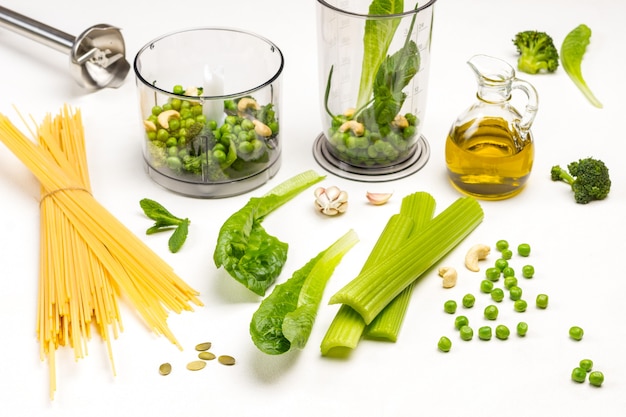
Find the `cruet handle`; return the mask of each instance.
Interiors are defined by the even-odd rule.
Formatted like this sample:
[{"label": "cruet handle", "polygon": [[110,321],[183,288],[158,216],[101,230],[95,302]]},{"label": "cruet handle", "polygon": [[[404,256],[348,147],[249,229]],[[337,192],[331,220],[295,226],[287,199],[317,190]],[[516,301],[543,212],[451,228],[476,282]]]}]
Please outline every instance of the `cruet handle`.
[{"label": "cruet handle", "polygon": [[511,89],[518,89],[523,91],[526,95],[528,99],[524,112],[521,119],[518,123],[519,130],[523,137],[526,136],[535,118],[538,108],[538,96],[535,88],[530,83],[520,79],[514,78],[511,85]]}]

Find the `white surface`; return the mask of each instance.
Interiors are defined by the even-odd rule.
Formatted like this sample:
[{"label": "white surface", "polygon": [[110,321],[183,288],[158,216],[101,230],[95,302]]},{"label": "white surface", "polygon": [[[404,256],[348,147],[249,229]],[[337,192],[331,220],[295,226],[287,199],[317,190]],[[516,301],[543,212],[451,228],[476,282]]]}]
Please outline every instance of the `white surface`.
[{"label": "white surface", "polygon": [[[38,185],[29,172],[4,146],[0,151],[0,212],[2,216],[0,294],[0,404],[5,416],[182,416],[186,415],[249,416],[399,416],[432,415],[469,416],[622,415],[625,408],[626,368],[626,329],[622,324],[626,280],[621,276],[626,224],[623,220],[626,197],[623,131],[626,59],[624,53],[626,3],[610,0],[591,2],[558,1],[442,0],[436,4],[428,107],[424,133],[431,146],[431,160],[421,172],[400,181],[375,185],[348,181],[329,175],[323,184],[340,186],[351,194],[351,209],[339,218],[322,218],[312,210],[312,195],[306,192],[266,219],[265,228],[290,244],[289,258],[280,282],[351,227],[358,233],[362,241],[348,254],[327,286],[326,299],[357,273],[388,217],[398,210],[401,197],[417,190],[432,192],[440,210],[459,196],[447,182],[443,157],[444,138],[452,121],[473,99],[476,85],[466,60],[475,53],[486,53],[516,62],[511,39],[519,30],[536,29],[550,32],[558,46],[568,31],[584,22],[594,31],[582,71],[605,108],[593,109],[561,69],[554,75],[520,76],[532,82],[540,94],[540,108],[533,130],[536,140],[536,165],[525,192],[510,200],[482,203],[486,214],[483,224],[444,261],[462,270],[457,288],[445,291],[434,271],[418,284],[397,344],[364,341],[346,361],[321,358],[318,346],[338,306],[322,305],[307,348],[274,358],[260,353],[250,341],[247,324],[259,300],[213,265],[211,258],[217,230],[228,215],[272,186],[305,168],[319,169],[310,152],[321,125],[318,112],[315,1],[231,1],[142,2],[6,1],[4,6],[76,35],[94,23],[110,23],[122,27],[130,61],[142,45],[160,34],[187,27],[210,25],[244,28],[265,35],[281,48],[286,57],[282,119],[283,165],[277,177],[266,186],[242,196],[220,200],[199,200],[178,196],[155,185],[143,172],[136,128],[138,117],[133,73],[121,88],[86,94],[69,78],[65,56],[23,37],[0,29],[0,111],[19,121],[12,106],[40,121],[46,112],[56,113],[64,103],[80,107],[84,115],[91,176],[96,197],[201,292],[205,307],[170,318],[170,326],[186,350],[180,352],[164,338],[152,335],[125,304],[123,314],[125,330],[113,344],[117,375],[111,373],[106,352],[98,336],[89,343],[89,356],[75,363],[69,348],[57,353],[58,389],[53,403],[48,398],[48,364],[39,360],[35,330],[38,248]],[[525,339],[461,342],[452,328],[453,317],[442,312],[443,301],[473,292],[482,306],[488,301],[478,293],[479,276],[466,273],[460,266],[465,250],[476,241],[492,244],[503,237],[513,243],[531,242],[536,278],[522,283],[531,307],[522,315],[513,312],[510,303],[502,303],[500,321],[512,327],[522,317],[531,327]],[[614,186],[608,200],[583,206],[575,204],[566,186],[550,182],[549,167],[587,156],[601,157],[610,168]],[[192,220],[190,237],[180,254],[167,253],[166,236],[143,236],[150,223],[142,214],[137,202],[147,196]],[[211,362],[202,372],[190,373],[183,368],[194,356],[194,344],[212,340],[214,353],[235,355],[238,364],[229,368]],[[591,358],[607,378],[601,390],[570,382],[570,371],[584,356]],[[396,191],[391,202],[377,208],[366,204],[365,191]],[[455,346],[447,355],[435,350],[439,336],[449,334]],[[585,338],[579,344],[568,339],[568,328],[576,323],[585,329]],[[534,307],[534,293],[550,294],[550,308],[541,312]],[[159,363],[170,361],[175,369],[168,378],[158,375]],[[482,321],[479,307],[466,312],[477,328]]]}]

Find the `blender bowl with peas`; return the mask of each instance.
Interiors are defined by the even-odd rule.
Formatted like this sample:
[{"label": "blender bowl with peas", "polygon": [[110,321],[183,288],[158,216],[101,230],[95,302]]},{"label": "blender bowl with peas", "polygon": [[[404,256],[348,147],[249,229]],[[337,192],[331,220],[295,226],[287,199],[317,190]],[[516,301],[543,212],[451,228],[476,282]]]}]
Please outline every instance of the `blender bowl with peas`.
[{"label": "blender bowl with peas", "polygon": [[271,41],[254,34],[236,29],[216,28],[196,28],[171,33],[150,41],[135,55],[134,66],[139,98],[144,165],[149,176],[161,186],[181,194],[195,197],[216,198],[238,195],[258,187],[266,182],[279,171],[281,157],[280,122],[281,75],[284,65],[283,54]]}]

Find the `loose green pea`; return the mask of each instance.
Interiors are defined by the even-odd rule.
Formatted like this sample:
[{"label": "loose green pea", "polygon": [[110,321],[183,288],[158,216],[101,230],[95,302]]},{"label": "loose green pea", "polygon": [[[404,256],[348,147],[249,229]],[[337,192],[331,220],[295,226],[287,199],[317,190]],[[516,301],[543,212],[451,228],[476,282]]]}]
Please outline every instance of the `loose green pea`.
[{"label": "loose green pea", "polygon": [[513,267],[507,266],[502,271],[502,275],[506,278],[515,276],[515,271]]},{"label": "loose green pea", "polygon": [[452,344],[450,339],[445,336],[443,336],[439,339],[438,344],[438,349],[443,352],[449,352],[451,348]]},{"label": "loose green pea", "polygon": [[462,302],[463,306],[466,308],[470,308],[474,306],[475,302],[475,296],[471,294],[467,294],[463,297]]},{"label": "loose green pea", "polygon": [[516,331],[518,335],[518,336],[523,337],[525,336],[528,330],[528,324],[525,322],[519,322],[516,327]]},{"label": "loose green pea", "polygon": [[577,326],[571,326],[569,330],[569,336],[574,340],[578,341],[582,340],[584,333],[583,329],[581,327]]},{"label": "loose green pea", "polygon": [[481,292],[486,293],[490,293],[493,289],[494,285],[492,281],[486,280],[482,280],[480,286],[480,288]]},{"label": "loose green pea", "polygon": [[483,326],[479,328],[478,332],[478,336],[480,340],[490,340],[492,337],[492,328],[489,326]]},{"label": "loose green pea", "polygon": [[530,255],[531,249],[530,245],[526,243],[521,243],[523,244],[519,244],[517,250],[519,255],[524,257],[528,257]]},{"label": "loose green pea", "polygon": [[518,281],[516,277],[514,276],[506,276],[504,280],[504,287],[509,290],[513,287],[516,286],[517,286]]},{"label": "loose green pea", "polygon": [[501,273],[501,270],[496,267],[490,267],[485,270],[485,275],[488,280],[493,281],[498,281],[500,277]]},{"label": "loose green pea", "polygon": [[583,369],[579,367],[577,367],[572,370],[571,377],[571,379],[576,382],[580,383],[584,382],[587,376],[587,372]]},{"label": "loose green pea", "polygon": [[496,320],[498,316],[499,311],[497,307],[494,305],[488,305],[484,310],[484,317],[489,320]]},{"label": "loose green pea", "polygon": [[522,289],[516,285],[515,285],[509,288],[509,298],[514,301],[521,299],[522,295]]},{"label": "loose green pea", "polygon": [[496,248],[498,251],[502,251],[507,249],[509,248],[509,244],[507,240],[498,240],[496,243]]},{"label": "loose green pea", "polygon": [[534,275],[535,271],[533,266],[531,265],[524,265],[522,269],[522,274],[524,278],[532,278]]},{"label": "loose green pea", "polygon": [[490,295],[493,301],[497,302],[501,302],[504,298],[504,291],[500,288],[495,288],[491,291]]},{"label": "loose green pea", "polygon": [[506,268],[510,265],[509,264],[507,260],[502,258],[500,258],[495,261],[495,267],[501,272]]},{"label": "loose green pea", "polygon": [[503,259],[509,260],[512,258],[513,254],[513,252],[509,249],[505,249],[501,251],[501,255]]},{"label": "loose green pea", "polygon": [[457,308],[457,304],[456,301],[452,300],[447,300],[444,304],[444,311],[449,314],[453,314],[455,313]]},{"label": "loose green pea", "polygon": [[498,324],[496,327],[496,337],[501,340],[505,340],[509,338],[511,332],[508,327],[507,327],[503,324]]},{"label": "loose green pea", "polygon": [[587,372],[589,372],[592,370],[593,366],[593,361],[590,359],[582,359],[579,364],[579,367],[583,369]]},{"label": "loose green pea", "polygon": [[594,386],[599,387],[603,384],[604,380],[604,376],[602,372],[598,371],[594,371],[589,374],[589,380],[590,384]]},{"label": "loose green pea", "polygon": [[467,341],[472,340],[473,336],[473,329],[469,326],[467,325],[463,325],[459,330],[460,336],[462,340]]},{"label": "loose green pea", "polygon": [[544,294],[538,294],[536,298],[536,306],[539,308],[543,309],[547,308],[549,299],[548,295]]},{"label": "loose green pea", "polygon": [[507,326],[501,324],[497,326],[496,327],[495,332],[496,338],[500,339],[501,340],[507,340],[510,334],[510,331]]},{"label": "loose green pea", "polygon": [[466,316],[460,315],[455,318],[455,327],[458,331],[461,327],[468,325],[469,324],[469,320]]},{"label": "loose green pea", "polygon": [[527,303],[525,300],[521,299],[514,301],[514,310],[518,312],[522,312],[526,311],[527,307]]}]

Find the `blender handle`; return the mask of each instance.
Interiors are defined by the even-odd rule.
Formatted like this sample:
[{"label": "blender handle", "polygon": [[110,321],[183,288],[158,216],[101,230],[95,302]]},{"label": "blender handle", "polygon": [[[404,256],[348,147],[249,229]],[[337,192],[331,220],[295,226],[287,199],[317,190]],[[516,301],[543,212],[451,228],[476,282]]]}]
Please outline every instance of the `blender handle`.
[{"label": "blender handle", "polygon": [[521,119],[518,123],[518,127],[522,136],[526,136],[536,116],[538,108],[538,95],[535,88],[529,83],[516,77],[511,84],[511,89],[518,89],[524,92],[528,99],[524,112]]}]

